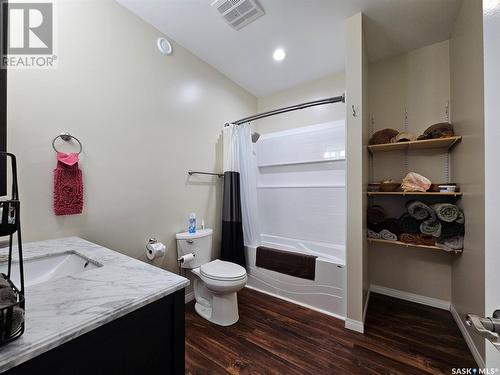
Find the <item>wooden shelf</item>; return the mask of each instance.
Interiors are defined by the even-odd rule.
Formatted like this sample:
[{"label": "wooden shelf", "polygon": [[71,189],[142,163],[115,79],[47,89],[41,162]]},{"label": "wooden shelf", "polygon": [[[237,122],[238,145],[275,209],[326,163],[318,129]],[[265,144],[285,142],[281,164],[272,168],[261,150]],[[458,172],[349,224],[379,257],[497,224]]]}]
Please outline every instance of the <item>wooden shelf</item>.
[{"label": "wooden shelf", "polygon": [[397,192],[367,192],[368,197],[369,196],[433,196],[458,197],[463,195],[463,193],[459,192],[448,193],[434,192],[401,192],[395,191]]},{"label": "wooden shelf", "polygon": [[[436,246],[422,245],[407,243],[399,241],[394,241],[379,239],[368,238],[368,242],[371,243],[388,244],[397,246],[408,247],[422,248],[441,251],[446,252],[448,252]],[[456,251],[453,253],[458,253],[462,251]]]},{"label": "wooden shelf", "polygon": [[460,136],[454,136],[454,137],[431,139],[427,140],[423,140],[403,142],[385,144],[373,145],[369,145],[368,149],[372,154],[376,152],[384,152],[400,150],[427,149],[441,148],[446,149],[450,149],[458,142],[463,138]]}]

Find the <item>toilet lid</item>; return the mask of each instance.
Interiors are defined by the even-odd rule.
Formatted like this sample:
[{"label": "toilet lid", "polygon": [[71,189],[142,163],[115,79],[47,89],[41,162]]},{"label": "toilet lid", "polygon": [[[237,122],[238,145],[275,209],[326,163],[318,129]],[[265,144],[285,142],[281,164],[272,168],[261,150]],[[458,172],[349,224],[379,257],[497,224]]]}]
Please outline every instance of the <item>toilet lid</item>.
[{"label": "toilet lid", "polygon": [[243,267],[237,264],[231,262],[223,261],[217,259],[201,266],[200,271],[201,275],[212,279],[219,280],[237,280],[245,277],[247,271]]}]

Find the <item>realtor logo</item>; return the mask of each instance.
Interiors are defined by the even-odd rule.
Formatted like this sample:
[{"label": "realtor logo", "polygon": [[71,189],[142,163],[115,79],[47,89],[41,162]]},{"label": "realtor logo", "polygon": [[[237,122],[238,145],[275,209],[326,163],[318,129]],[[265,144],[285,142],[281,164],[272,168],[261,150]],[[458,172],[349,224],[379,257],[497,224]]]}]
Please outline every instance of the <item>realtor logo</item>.
[{"label": "realtor logo", "polygon": [[20,2],[11,0],[8,2],[2,1],[2,33],[7,34],[2,39],[2,57],[1,62],[2,68],[20,68],[24,69],[31,68],[54,68],[57,61],[57,57],[54,53],[54,7],[52,1],[34,2]]}]

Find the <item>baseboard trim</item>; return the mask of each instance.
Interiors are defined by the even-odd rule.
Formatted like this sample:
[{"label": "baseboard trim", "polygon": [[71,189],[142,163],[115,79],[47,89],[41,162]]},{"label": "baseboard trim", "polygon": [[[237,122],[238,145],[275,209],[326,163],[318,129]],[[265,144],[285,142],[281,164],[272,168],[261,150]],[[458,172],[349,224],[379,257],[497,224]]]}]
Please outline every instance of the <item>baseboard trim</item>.
[{"label": "baseboard trim", "polygon": [[467,344],[479,368],[486,368],[485,362],[468,331],[463,320],[461,319],[460,315],[456,310],[453,304],[450,305],[450,311],[457,325],[461,332],[463,337]]},{"label": "baseboard trim", "polygon": [[320,309],[294,300],[274,293],[262,290],[253,286],[245,285],[245,289],[246,288],[277,298],[302,306],[315,311],[328,315],[341,320],[345,320],[346,318],[337,314],[329,312],[325,310]]},{"label": "baseboard trim", "polygon": [[354,320],[349,318],[345,318],[345,328],[359,333],[364,333],[364,326],[363,322]]},{"label": "baseboard trim", "polygon": [[389,288],[373,284],[370,284],[370,291],[372,292],[377,293],[396,298],[429,306],[449,311],[451,305],[450,301],[443,300],[407,292]]},{"label": "baseboard trim", "polygon": [[194,292],[192,291],[186,294],[185,295],[185,302],[186,304],[192,301],[193,299],[194,301]]}]

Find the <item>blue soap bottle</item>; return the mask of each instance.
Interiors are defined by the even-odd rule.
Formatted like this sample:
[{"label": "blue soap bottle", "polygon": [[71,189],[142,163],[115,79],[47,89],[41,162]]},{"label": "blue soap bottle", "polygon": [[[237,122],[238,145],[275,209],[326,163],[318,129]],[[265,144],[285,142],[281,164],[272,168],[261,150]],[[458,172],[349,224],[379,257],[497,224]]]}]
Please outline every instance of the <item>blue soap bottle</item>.
[{"label": "blue soap bottle", "polygon": [[196,233],[196,215],[195,213],[191,213],[189,216],[188,223],[188,232],[194,234],[192,233]]}]

